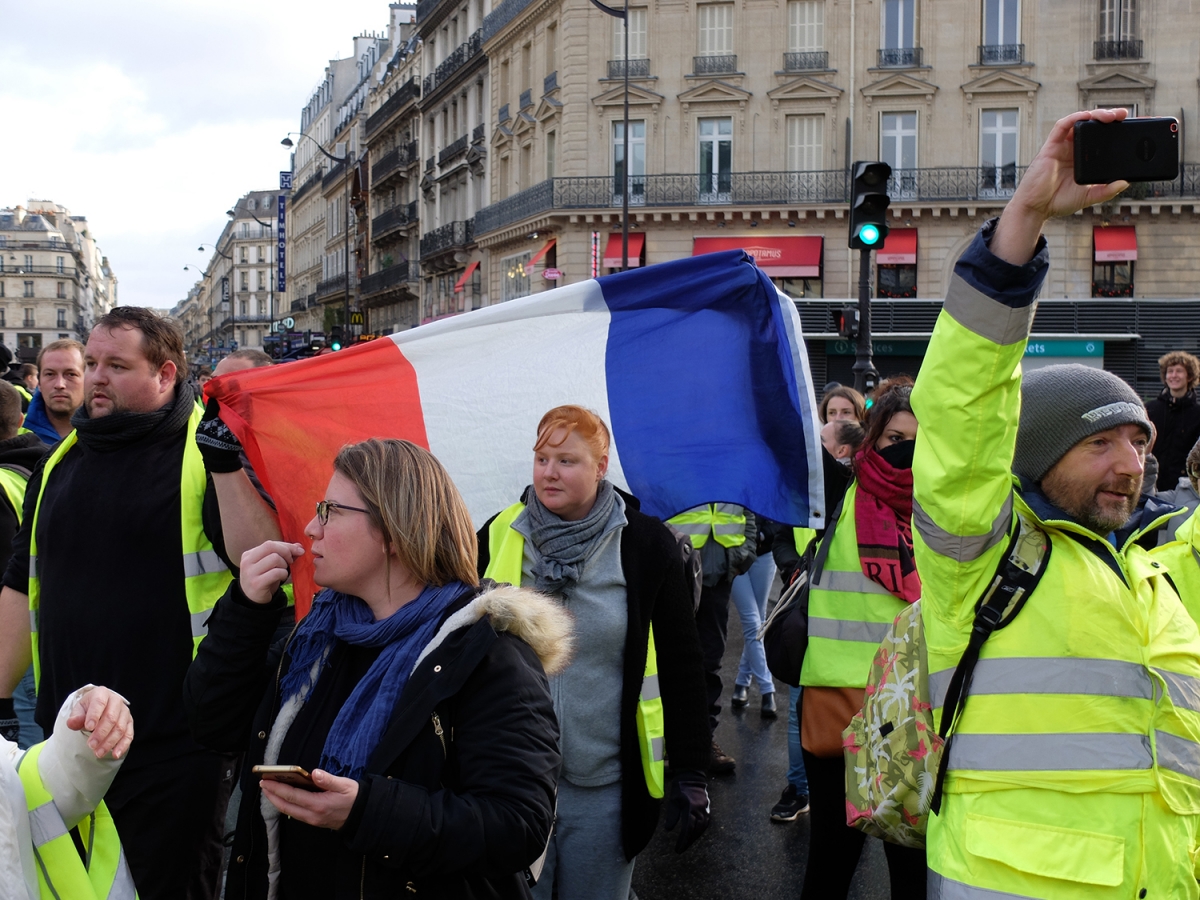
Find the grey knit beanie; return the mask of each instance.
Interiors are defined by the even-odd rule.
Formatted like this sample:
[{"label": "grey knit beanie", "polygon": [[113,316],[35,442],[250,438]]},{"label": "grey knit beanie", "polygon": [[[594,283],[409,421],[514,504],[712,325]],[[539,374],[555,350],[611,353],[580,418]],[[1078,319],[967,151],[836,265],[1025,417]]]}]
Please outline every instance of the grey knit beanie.
[{"label": "grey knit beanie", "polygon": [[1093,434],[1125,424],[1140,425],[1150,436],[1152,428],[1142,400],[1130,386],[1118,376],[1100,369],[1078,364],[1050,365],[1023,375],[1021,411],[1013,467],[1014,474],[1038,482],[1079,441]]}]

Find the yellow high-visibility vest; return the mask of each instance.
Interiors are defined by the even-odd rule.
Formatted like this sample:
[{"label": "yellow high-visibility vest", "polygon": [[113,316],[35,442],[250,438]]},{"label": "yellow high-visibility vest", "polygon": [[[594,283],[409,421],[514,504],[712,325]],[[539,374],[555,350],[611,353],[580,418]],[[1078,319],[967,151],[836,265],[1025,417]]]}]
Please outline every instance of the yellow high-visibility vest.
[{"label": "yellow high-visibility vest", "polygon": [[[218,599],[223,595],[232,579],[232,574],[213,547],[203,528],[202,508],[206,485],[206,472],[201,455],[195,441],[196,430],[202,416],[202,410],[196,407],[189,418],[181,472],[181,524],[184,585],[189,612],[193,645],[193,655],[207,632],[207,620]],[[40,656],[38,642],[38,625],[40,602],[40,575],[37,542],[38,517],[46,487],[56,466],[77,442],[77,433],[72,431],[56,448],[44,468],[30,533],[29,568],[29,599],[33,665],[36,685],[40,685]]]},{"label": "yellow high-visibility vest", "polygon": [[717,503],[698,506],[677,515],[668,520],[670,524],[689,537],[695,549],[699,550],[707,543],[710,533],[716,542],[727,549],[739,546],[745,543],[744,531],[746,522],[745,509],[739,505],[726,503]]},{"label": "yellow high-visibility vest", "polygon": [[18,762],[18,772],[24,791],[38,873],[39,893],[43,900],[136,900],[136,891],[113,820],[103,802],[77,826],[86,852],[86,859],[82,858],[38,770],[38,759],[45,744],[41,743],[31,748]]},{"label": "yellow high-visibility vest", "polygon": [[[652,625],[648,640],[646,661],[639,699],[636,710],[636,721],[643,772],[648,791],[652,797],[663,798],[665,791],[665,725],[658,677],[656,652]],[[519,501],[498,514],[488,529],[489,563],[483,576],[498,582],[521,585],[525,536],[512,528],[512,524],[526,506]]]}]

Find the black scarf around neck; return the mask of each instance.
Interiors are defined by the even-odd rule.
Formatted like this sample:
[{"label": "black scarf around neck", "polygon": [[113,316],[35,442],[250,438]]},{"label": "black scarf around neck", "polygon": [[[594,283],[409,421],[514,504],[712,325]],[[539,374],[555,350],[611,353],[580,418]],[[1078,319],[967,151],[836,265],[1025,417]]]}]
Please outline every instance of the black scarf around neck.
[{"label": "black scarf around neck", "polygon": [[195,405],[195,391],[189,383],[177,385],[174,400],[157,410],[147,413],[125,412],[114,412],[96,419],[90,418],[84,404],[72,415],[71,424],[76,430],[79,441],[89,448],[101,452],[107,452],[120,449],[148,437],[166,437],[185,427]]}]

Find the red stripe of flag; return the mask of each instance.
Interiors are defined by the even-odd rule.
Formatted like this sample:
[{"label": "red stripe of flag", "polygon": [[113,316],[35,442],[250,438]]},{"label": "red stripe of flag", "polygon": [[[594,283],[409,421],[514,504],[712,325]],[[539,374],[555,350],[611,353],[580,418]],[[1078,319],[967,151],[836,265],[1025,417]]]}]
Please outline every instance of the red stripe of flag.
[{"label": "red stripe of flag", "polygon": [[[333,471],[332,463],[342,446],[374,437],[405,439],[428,449],[428,442],[415,369],[391,340],[383,338],[333,354],[224,375],[206,384],[206,395],[216,397],[222,403],[222,418],[240,439],[257,475],[276,504],[284,540],[310,545],[302,531],[315,514],[315,504],[323,498]],[[306,554],[292,568],[298,616],[308,612],[315,589],[310,556]]]}]

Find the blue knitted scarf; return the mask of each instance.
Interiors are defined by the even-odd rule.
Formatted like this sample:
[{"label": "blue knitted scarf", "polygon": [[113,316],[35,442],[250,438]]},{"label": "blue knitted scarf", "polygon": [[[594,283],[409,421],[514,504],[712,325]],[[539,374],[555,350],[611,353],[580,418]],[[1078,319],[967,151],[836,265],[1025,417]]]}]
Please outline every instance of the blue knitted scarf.
[{"label": "blue knitted scarf", "polygon": [[[395,707],[421,652],[435,634],[446,608],[471,588],[456,580],[442,587],[427,586],[420,595],[387,618],[377,622],[367,604],[359,598],[325,589],[316,598],[289,646],[290,666],[282,682],[281,705],[297,694],[306,702],[338,639],[355,646],[383,648],[379,656],[363,676],[335,718],[324,745],[320,767],[335,775],[357,779],[362,775],[369,758],[389,725]],[[314,676],[316,662],[322,662]]]}]

